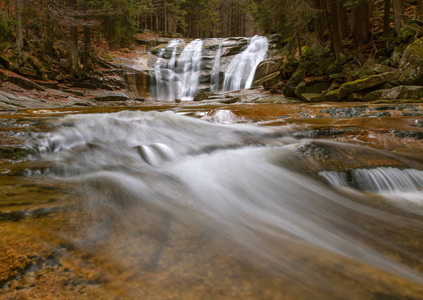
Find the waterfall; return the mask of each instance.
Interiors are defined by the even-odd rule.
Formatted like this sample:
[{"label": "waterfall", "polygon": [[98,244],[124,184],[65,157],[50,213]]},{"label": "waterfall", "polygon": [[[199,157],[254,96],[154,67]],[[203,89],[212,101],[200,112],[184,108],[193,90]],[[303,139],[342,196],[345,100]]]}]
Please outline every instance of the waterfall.
[{"label": "waterfall", "polygon": [[[182,40],[171,40],[164,48],[160,48],[157,53],[157,58],[149,73],[152,79],[151,95],[154,99],[172,101],[176,99],[185,100],[192,100],[201,90],[213,92],[238,90],[251,87],[257,66],[265,57],[268,49],[268,42],[267,38],[259,36],[255,36],[247,41],[247,45],[242,52],[230,57],[225,49],[237,49],[233,52],[237,53],[240,41],[238,40],[226,40],[229,42],[224,42],[220,39],[209,39],[205,45],[204,40],[197,39],[187,44],[178,55],[178,50],[183,42]],[[222,87],[220,87],[220,70],[225,69],[224,82]],[[213,55],[205,56],[204,51]],[[213,59],[213,65],[207,64]],[[225,55],[225,60],[220,59]],[[245,38],[240,40],[245,42]],[[200,84],[200,74],[202,79]]]},{"label": "waterfall", "polygon": [[192,100],[197,94],[198,81],[201,69],[202,54],[202,50],[203,40],[197,39],[192,42],[185,47],[178,60],[177,64],[183,68],[183,72],[181,76],[181,82],[182,90],[178,97],[182,100]]},{"label": "waterfall", "polygon": [[265,58],[268,48],[268,42],[267,38],[259,36],[254,36],[249,42],[248,46],[243,52],[235,56],[229,65],[225,75],[223,86],[223,91],[229,91],[242,89],[247,88],[251,88],[256,68],[261,61]]},{"label": "waterfall", "polygon": [[211,77],[211,81],[212,85],[210,89],[212,93],[213,92],[217,92],[219,89],[220,61],[222,50],[222,44],[219,44],[218,49],[216,52],[216,54],[213,67],[213,72]]}]

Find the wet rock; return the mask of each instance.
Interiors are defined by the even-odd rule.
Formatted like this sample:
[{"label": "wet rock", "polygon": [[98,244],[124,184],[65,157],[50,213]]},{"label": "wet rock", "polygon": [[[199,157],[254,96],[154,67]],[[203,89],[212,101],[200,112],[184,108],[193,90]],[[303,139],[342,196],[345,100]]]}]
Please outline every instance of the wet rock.
[{"label": "wet rock", "polygon": [[122,101],[129,100],[129,97],[125,94],[121,92],[103,92],[95,97],[95,100],[100,101]]},{"label": "wet rock", "polygon": [[290,97],[295,97],[295,90],[300,83],[304,80],[305,70],[301,68],[299,68],[292,76],[285,86],[283,92],[285,96]]},{"label": "wet rock", "polygon": [[383,84],[387,82],[391,82],[395,80],[395,73],[391,72],[392,73],[385,73],[377,75],[373,75],[365,78],[356,80],[351,82],[344,83],[340,88],[339,97],[340,100],[346,100],[352,94],[358,92],[367,92],[376,89]]},{"label": "wet rock", "polygon": [[399,63],[398,79],[401,84],[406,85],[423,85],[423,38],[420,38],[408,46],[404,52],[402,57]]},{"label": "wet rock", "polygon": [[[361,146],[351,145],[340,146],[329,142],[312,141],[302,145],[297,148],[298,152],[306,156],[311,158],[327,170],[343,170],[361,168],[388,166],[393,167],[406,167],[406,165],[392,156],[371,148]],[[344,159],[347,157],[355,158],[353,159]]]},{"label": "wet rock", "polygon": [[25,158],[28,154],[28,150],[23,148],[5,147],[0,147],[0,159],[10,159],[17,160]]},{"label": "wet rock", "polygon": [[194,97],[193,101],[200,101],[207,100],[211,94],[211,93],[204,91],[203,91],[198,94],[198,95]]},{"label": "wet rock", "polygon": [[421,131],[416,131],[398,130],[394,130],[394,134],[396,137],[405,138],[410,138],[419,139],[419,140],[423,139],[423,132]]},{"label": "wet rock", "polygon": [[333,118],[348,118],[357,117],[365,112],[370,108],[367,106],[358,106],[356,107],[351,107],[339,108],[335,107],[323,109],[323,113],[327,113]]},{"label": "wet rock", "polygon": [[8,81],[25,89],[32,90],[44,91],[44,88],[38,84],[28,79],[15,76],[9,76],[8,79]]}]

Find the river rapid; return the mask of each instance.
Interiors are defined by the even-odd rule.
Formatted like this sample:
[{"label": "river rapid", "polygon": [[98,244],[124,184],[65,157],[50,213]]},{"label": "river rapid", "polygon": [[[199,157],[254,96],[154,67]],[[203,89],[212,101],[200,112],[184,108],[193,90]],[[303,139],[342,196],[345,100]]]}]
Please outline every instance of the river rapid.
[{"label": "river rapid", "polygon": [[141,108],[116,108],[24,111],[1,116],[2,135],[9,144],[19,143],[31,150],[29,158],[20,162],[4,162],[0,165],[2,244],[7,250],[0,257],[3,268],[0,291],[6,298],[37,296],[68,298],[207,299],[423,299],[423,155],[421,138],[423,105],[370,105],[348,103],[333,105],[324,104],[164,105],[145,106]]}]

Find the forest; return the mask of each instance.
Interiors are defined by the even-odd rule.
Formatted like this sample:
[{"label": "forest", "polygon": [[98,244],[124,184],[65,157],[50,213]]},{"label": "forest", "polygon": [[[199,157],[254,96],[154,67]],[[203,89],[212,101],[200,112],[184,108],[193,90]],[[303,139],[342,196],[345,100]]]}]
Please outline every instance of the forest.
[{"label": "forest", "polygon": [[280,49],[302,56],[318,55],[329,50],[338,59],[345,58],[345,52],[353,53],[364,47],[367,52],[374,55],[392,46],[408,43],[421,35],[423,8],[423,1],[407,0],[303,0],[299,1],[287,0],[200,0],[92,0],[88,1],[70,0],[2,0],[0,6],[0,48],[3,64],[7,66],[10,59],[20,66],[25,62],[21,51],[28,53],[36,60],[68,58],[69,62],[69,72],[79,77],[83,71],[93,70],[92,58],[96,56],[92,43],[100,45],[104,40],[110,48],[128,47],[134,44],[136,34],[153,32],[163,36],[174,37],[200,38],[243,36],[251,36],[257,33],[264,34],[278,34],[280,38]]}]

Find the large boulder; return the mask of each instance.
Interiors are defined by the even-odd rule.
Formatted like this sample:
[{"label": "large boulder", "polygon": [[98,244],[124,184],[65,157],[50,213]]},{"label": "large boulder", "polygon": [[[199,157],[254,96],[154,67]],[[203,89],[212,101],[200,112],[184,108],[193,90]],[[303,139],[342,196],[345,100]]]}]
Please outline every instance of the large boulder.
[{"label": "large boulder", "polygon": [[272,88],[275,84],[279,83],[281,79],[279,72],[275,72],[275,73],[269,75],[264,78],[263,77],[263,82],[262,84],[264,89],[268,89]]},{"label": "large boulder", "polygon": [[398,86],[393,88],[387,89],[383,89],[371,92],[365,95],[364,100],[367,101],[381,100],[381,99],[385,100],[400,99],[419,99],[423,98],[423,86]]},{"label": "large boulder", "polygon": [[353,81],[344,83],[341,87],[339,93],[339,100],[347,100],[349,97],[351,95],[358,92],[368,92],[376,89],[382,85],[387,82],[395,82],[395,73],[391,72],[385,73],[371,76]]},{"label": "large boulder", "polygon": [[401,84],[406,85],[423,85],[423,38],[420,38],[408,46],[404,52],[401,59],[399,64],[398,79]]},{"label": "large boulder", "polygon": [[295,90],[295,95],[302,100],[305,101],[305,99],[303,99],[302,95],[306,93],[316,93],[320,94],[331,86],[331,82],[328,80],[310,80],[312,81],[304,82],[300,83]]},{"label": "large boulder", "polygon": [[294,73],[290,79],[285,86],[283,92],[285,96],[290,97],[295,97],[295,90],[300,83],[304,80],[305,70],[301,68],[298,68]]},{"label": "large boulder", "polygon": [[45,89],[43,87],[36,83],[28,79],[22,77],[12,76],[8,76],[8,81],[22,88],[29,90],[33,90],[44,91]]},{"label": "large boulder", "polygon": [[264,81],[263,78],[269,75],[279,71],[280,66],[281,68],[282,62],[283,62],[282,57],[274,57],[260,62],[256,69],[253,81],[253,87],[261,85]]}]

